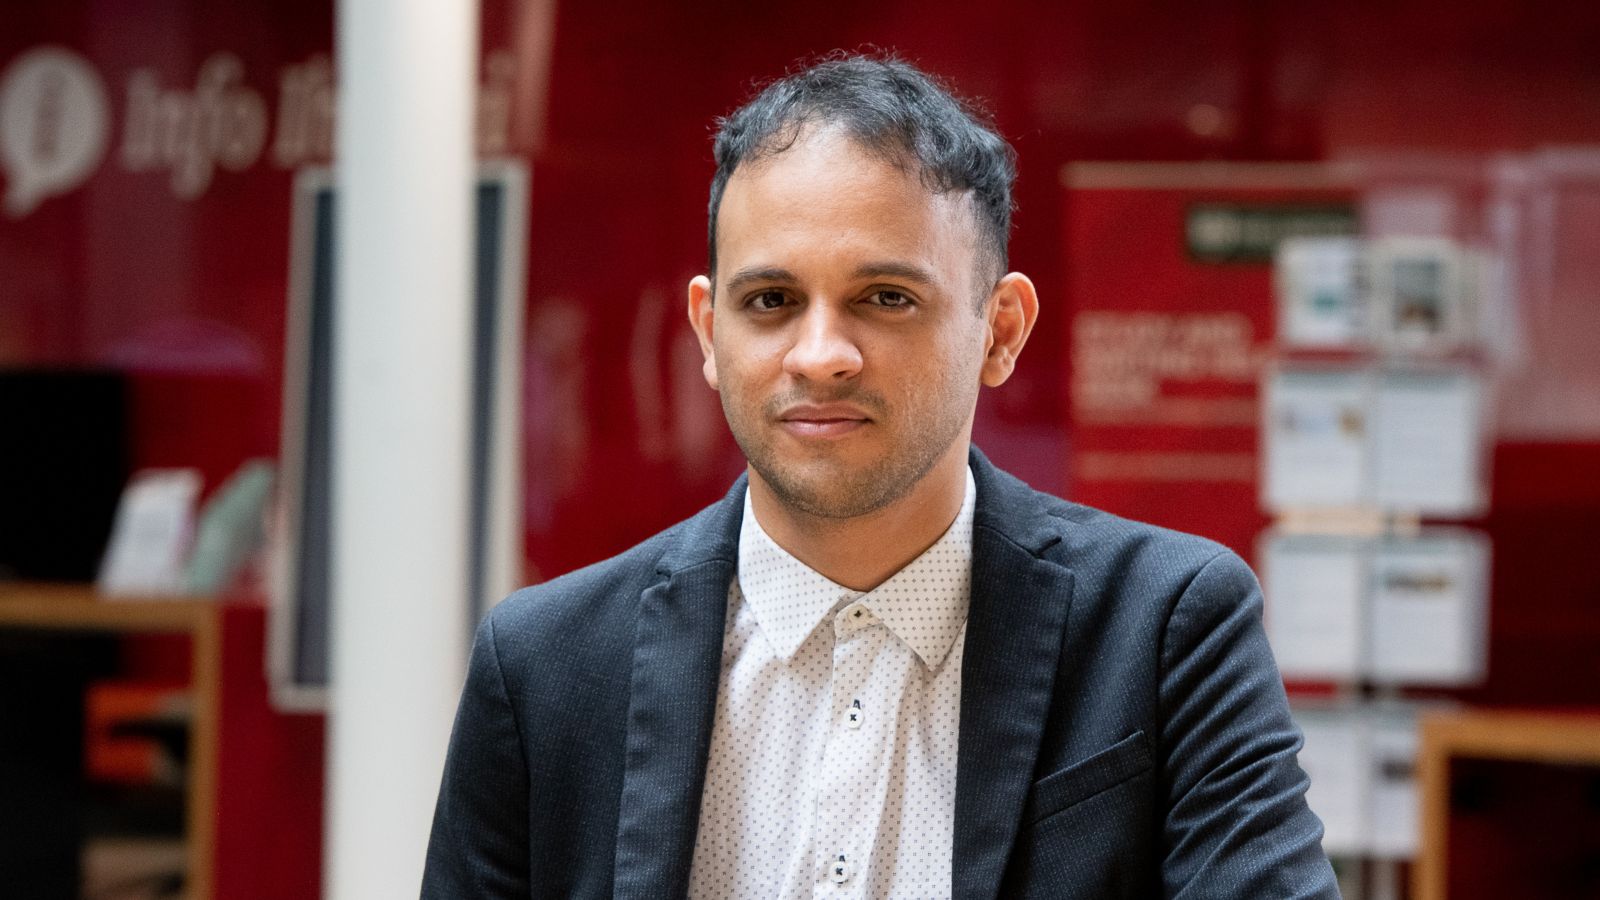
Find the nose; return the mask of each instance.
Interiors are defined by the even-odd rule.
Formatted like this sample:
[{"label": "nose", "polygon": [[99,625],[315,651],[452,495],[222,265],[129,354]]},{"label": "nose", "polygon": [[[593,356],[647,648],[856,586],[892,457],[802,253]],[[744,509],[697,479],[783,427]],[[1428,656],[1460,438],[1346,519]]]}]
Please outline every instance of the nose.
[{"label": "nose", "polygon": [[861,351],[849,334],[844,316],[828,304],[812,302],[797,320],[794,341],[784,358],[784,370],[789,375],[817,382],[827,382],[850,379],[860,372],[862,362]]}]

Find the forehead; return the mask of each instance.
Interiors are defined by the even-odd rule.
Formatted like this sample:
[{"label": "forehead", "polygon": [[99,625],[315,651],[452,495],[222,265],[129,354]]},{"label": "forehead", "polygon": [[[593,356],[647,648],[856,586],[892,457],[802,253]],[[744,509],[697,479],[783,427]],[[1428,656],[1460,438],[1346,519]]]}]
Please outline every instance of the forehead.
[{"label": "forehead", "polygon": [[[731,270],[747,264],[776,264],[791,267],[799,262],[843,261],[863,255],[903,257],[926,265],[935,262],[956,277],[972,267],[977,225],[970,191],[934,191],[925,184],[913,161],[901,162],[864,147],[835,128],[803,132],[790,147],[778,153],[742,163],[729,180],[718,211],[718,269]],[[775,258],[799,255],[803,260]]]}]

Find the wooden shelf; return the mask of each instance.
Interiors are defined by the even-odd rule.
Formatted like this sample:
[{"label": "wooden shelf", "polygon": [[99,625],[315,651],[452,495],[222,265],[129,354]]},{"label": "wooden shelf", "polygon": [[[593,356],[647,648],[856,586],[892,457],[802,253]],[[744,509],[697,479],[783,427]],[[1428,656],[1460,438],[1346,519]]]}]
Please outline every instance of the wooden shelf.
[{"label": "wooden shelf", "polygon": [[203,900],[210,897],[213,866],[218,734],[220,718],[221,645],[219,606],[210,599],[157,597],[102,597],[90,585],[45,583],[0,583],[0,628],[73,631],[102,631],[128,634],[179,633],[191,636],[191,689],[193,704],[186,799],[187,900]]},{"label": "wooden shelf", "polygon": [[0,583],[0,626],[23,626],[33,628],[103,630],[134,633],[195,632],[208,627],[215,620],[215,603],[209,599],[158,597],[103,597],[88,585],[51,583]]},{"label": "wooden shelf", "polygon": [[1421,807],[1422,847],[1414,872],[1414,887],[1417,900],[1443,900],[1449,895],[1448,860],[1450,803],[1450,763],[1455,758],[1515,761],[1562,765],[1587,765],[1600,767],[1600,713],[1481,711],[1434,713],[1422,719],[1417,771]]}]

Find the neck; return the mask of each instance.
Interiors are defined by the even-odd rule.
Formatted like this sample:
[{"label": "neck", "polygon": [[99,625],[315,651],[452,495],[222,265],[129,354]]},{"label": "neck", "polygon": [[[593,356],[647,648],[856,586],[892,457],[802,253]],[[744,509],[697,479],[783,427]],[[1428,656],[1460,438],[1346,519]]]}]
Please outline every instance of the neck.
[{"label": "neck", "polygon": [[749,473],[750,499],[758,523],[774,542],[807,566],[850,590],[867,591],[876,587],[932,546],[948,529],[959,512],[965,496],[968,440],[957,440],[907,494],[877,511],[847,519],[831,519],[808,514],[786,506],[752,468]]}]

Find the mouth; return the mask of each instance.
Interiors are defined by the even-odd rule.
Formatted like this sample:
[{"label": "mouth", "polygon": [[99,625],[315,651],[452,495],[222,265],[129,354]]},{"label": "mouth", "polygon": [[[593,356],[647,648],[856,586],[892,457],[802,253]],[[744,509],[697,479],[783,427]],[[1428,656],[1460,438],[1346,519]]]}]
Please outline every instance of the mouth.
[{"label": "mouth", "polygon": [[856,407],[843,404],[809,405],[802,404],[788,408],[778,416],[779,425],[786,431],[799,438],[822,439],[840,438],[853,433],[871,423],[872,419],[863,411]]}]

